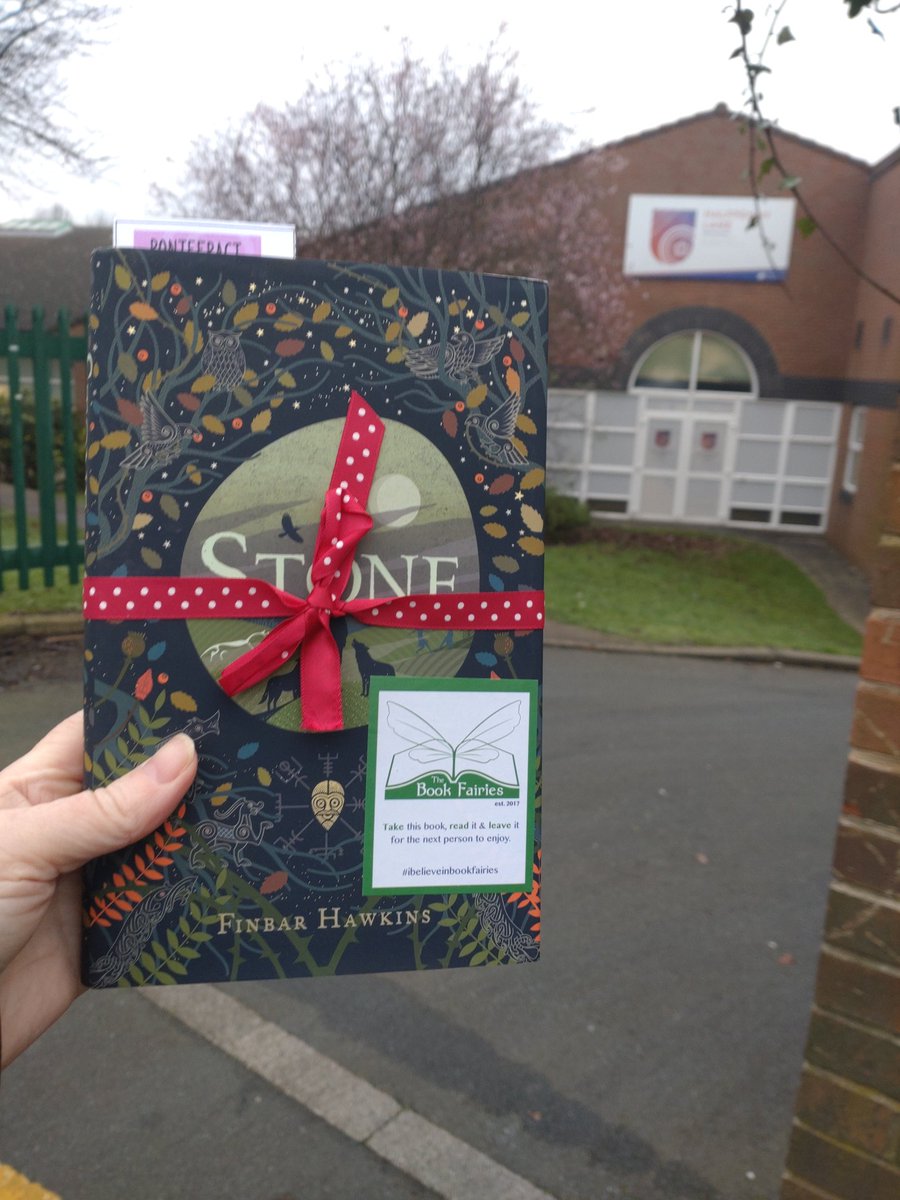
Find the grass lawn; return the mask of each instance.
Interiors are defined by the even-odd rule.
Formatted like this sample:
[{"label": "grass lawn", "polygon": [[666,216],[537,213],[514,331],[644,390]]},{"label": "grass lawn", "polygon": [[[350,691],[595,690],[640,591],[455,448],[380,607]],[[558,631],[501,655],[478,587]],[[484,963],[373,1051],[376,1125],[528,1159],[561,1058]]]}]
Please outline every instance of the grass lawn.
[{"label": "grass lawn", "polygon": [[[546,548],[547,611],[550,618],[647,643],[759,646],[858,655],[862,638],[831,611],[820,591],[802,572],[769,546],[736,537],[621,527],[601,533],[601,540]],[[80,612],[81,584],[69,584],[66,567],[56,568],[53,588],[44,587],[42,570],[30,571],[31,587],[20,592],[16,571],[4,571],[0,613]]]},{"label": "grass lawn", "polygon": [[862,638],[829,608],[821,591],[806,575],[771,547],[737,537],[623,529],[600,535],[609,539],[546,548],[547,615],[551,618],[644,642],[707,645],[759,646],[858,655]]}]

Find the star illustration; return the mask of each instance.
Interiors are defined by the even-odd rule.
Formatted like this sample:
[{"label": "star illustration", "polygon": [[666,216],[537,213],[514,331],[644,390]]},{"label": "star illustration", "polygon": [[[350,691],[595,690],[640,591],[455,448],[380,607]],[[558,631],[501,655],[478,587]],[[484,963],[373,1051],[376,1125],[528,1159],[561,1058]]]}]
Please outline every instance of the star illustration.
[{"label": "star illustration", "polygon": [[520,501],[524,500],[524,493],[521,491],[517,491],[514,496],[515,500]]}]

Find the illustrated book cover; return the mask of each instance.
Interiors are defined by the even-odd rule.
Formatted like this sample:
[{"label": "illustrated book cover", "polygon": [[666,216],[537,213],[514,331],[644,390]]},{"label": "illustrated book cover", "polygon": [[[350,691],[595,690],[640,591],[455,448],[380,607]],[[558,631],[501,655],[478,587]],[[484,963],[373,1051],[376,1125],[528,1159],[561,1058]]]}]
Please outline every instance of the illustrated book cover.
[{"label": "illustrated book cover", "polygon": [[127,772],[180,730],[194,737],[200,758],[196,782],[169,819],[148,838],[85,869],[84,980],[100,988],[533,962],[540,953],[541,805],[540,735],[547,289],[535,280],[433,270],[124,249],[95,251],[89,329],[86,489],[85,779],[98,788]]}]

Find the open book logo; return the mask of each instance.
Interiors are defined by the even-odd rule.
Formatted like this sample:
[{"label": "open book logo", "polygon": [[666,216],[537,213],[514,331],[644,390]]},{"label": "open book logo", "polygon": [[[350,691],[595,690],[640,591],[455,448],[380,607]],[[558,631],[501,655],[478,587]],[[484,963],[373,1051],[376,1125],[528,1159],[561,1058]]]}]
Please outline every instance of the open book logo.
[{"label": "open book logo", "polygon": [[499,708],[482,720],[455,744],[420,715],[394,701],[387,702],[386,723],[389,729],[410,747],[393,754],[385,786],[385,799],[429,799],[518,798],[520,794],[519,776],[514,755],[498,745],[518,727],[522,718],[522,700],[516,700]]}]

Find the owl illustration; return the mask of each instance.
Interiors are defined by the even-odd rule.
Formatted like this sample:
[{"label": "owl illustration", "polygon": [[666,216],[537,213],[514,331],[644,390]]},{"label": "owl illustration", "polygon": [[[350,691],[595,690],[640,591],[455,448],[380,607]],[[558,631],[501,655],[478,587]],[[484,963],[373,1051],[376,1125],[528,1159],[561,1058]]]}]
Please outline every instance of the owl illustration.
[{"label": "owl illustration", "polygon": [[214,375],[219,389],[224,390],[233,390],[242,380],[246,367],[246,359],[237,334],[220,331],[210,333],[202,356],[201,365],[203,372]]}]

